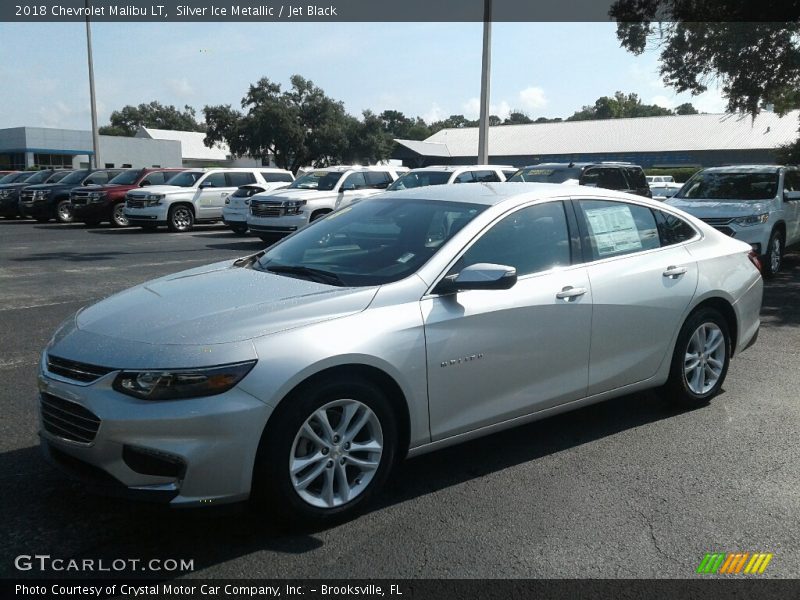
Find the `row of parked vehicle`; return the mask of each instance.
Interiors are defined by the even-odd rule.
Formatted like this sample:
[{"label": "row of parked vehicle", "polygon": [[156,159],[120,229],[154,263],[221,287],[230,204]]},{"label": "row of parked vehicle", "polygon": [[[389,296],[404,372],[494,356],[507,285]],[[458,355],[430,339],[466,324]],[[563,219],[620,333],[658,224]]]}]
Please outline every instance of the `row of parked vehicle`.
[{"label": "row of parked vehicle", "polygon": [[155,169],[113,169],[62,171],[47,170],[6,174],[0,181],[0,215],[13,219],[21,215],[42,222],[54,219],[63,223],[75,221],[93,225],[106,221],[117,227],[132,225],[151,230],[163,225],[174,232],[190,231],[196,223],[223,222],[238,236],[251,232],[265,240],[285,236],[334,211],[376,195],[427,186],[507,182],[569,184],[616,190],[662,200],[703,220],[725,234],[749,243],[761,258],[767,277],[780,271],[785,247],[800,242],[800,173],[796,167],[769,165],[719,167],[699,171],[682,186],[667,176],[646,177],[641,167],[628,163],[594,163],[545,163],[519,168],[495,165],[433,166],[416,169],[392,166],[335,166],[308,171],[296,179],[290,171],[273,168]]}]

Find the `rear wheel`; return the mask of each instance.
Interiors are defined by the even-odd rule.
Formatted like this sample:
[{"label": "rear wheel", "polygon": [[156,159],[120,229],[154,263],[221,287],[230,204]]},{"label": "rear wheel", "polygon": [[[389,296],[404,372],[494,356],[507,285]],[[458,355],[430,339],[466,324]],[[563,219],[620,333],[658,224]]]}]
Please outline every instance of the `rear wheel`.
[{"label": "rear wheel", "polygon": [[194,215],[191,209],[186,205],[178,205],[170,208],[168,216],[168,226],[171,232],[184,232],[189,231],[193,228],[194,220]]},{"label": "rear wheel", "polygon": [[346,381],[333,379],[306,386],[285,400],[273,416],[262,437],[254,472],[254,501],[291,519],[319,522],[328,522],[352,516],[366,504],[387,478],[395,459],[398,435],[395,417],[389,402],[380,389],[366,381]]},{"label": "rear wheel", "polygon": [[764,263],[764,275],[768,277],[774,276],[779,272],[782,265],[782,259],[784,247],[784,243],[783,234],[778,230],[774,230],[770,237]]},{"label": "rear wheel", "polygon": [[113,227],[126,227],[130,224],[124,213],[125,204],[124,202],[120,202],[113,205],[111,215],[110,222]]},{"label": "rear wheel", "polygon": [[234,234],[241,236],[246,235],[248,231],[248,227],[245,223],[245,225],[232,225],[231,228]]},{"label": "rear wheel", "polygon": [[688,317],[678,337],[672,361],[669,379],[665,387],[670,399],[686,406],[694,407],[704,405],[720,391],[726,377],[731,355],[731,339],[727,323],[722,315],[714,308],[701,308]]},{"label": "rear wheel", "polygon": [[73,215],[72,206],[69,200],[63,200],[58,202],[56,206],[56,218],[57,222],[62,223],[69,223],[73,222]]}]

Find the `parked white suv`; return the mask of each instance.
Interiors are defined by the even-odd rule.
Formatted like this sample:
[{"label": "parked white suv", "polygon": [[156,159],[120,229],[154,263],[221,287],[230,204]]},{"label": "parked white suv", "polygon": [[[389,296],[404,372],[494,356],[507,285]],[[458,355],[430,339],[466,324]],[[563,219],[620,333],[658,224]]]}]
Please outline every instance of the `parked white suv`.
[{"label": "parked white suv", "polygon": [[675,183],[673,175],[663,175],[661,176],[646,176],[646,180],[648,184],[652,186],[661,184],[666,183]]},{"label": "parked white suv", "polygon": [[[510,167],[487,165],[476,165],[464,166],[453,165],[449,166],[430,166],[411,170],[403,175],[389,187],[386,191],[395,191],[425,186],[451,184],[490,182],[502,182],[507,180],[506,171],[511,172]],[[511,174],[516,173],[515,169]]]},{"label": "parked white suv", "polygon": [[294,180],[294,176],[290,171],[279,169],[261,169],[261,174],[267,183],[254,183],[239,187],[236,191],[229,195],[225,199],[222,213],[223,221],[235,234],[242,235],[248,231],[247,218],[251,197],[258,194],[288,187]]},{"label": "parked white suv", "polygon": [[287,235],[315,220],[358,199],[373,195],[385,190],[407,168],[390,166],[334,166],[310,171],[297,179],[286,188],[252,196],[250,200],[250,210],[247,217],[247,225],[252,232],[265,239],[276,235]]},{"label": "parked white suv", "polygon": [[763,273],[768,276],[776,274],[780,270],[785,247],[800,242],[800,172],[798,168],[772,165],[748,165],[711,168],[696,173],[673,198],[668,199],[666,203],[694,215],[725,234],[750,244],[761,257],[764,264]]},{"label": "parked white suv", "polygon": [[160,226],[166,226],[172,231],[177,232],[190,231],[196,222],[212,222],[221,220],[225,198],[241,186],[254,183],[267,184],[262,172],[270,171],[265,168],[223,168],[219,169],[194,169],[185,171],[171,178],[165,185],[155,186],[129,192],[126,196],[125,214],[131,225],[150,229]]}]

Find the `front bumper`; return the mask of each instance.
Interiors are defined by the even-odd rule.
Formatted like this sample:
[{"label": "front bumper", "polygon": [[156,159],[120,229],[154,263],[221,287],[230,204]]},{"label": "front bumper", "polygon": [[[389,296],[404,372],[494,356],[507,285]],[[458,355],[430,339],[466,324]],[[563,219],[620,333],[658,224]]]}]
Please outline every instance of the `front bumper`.
[{"label": "front bumper", "polygon": [[125,205],[124,213],[130,224],[134,226],[141,225],[167,225],[167,218],[168,208],[164,206],[160,206],[139,208],[132,208]]},{"label": "front bumper", "polygon": [[247,223],[250,230],[257,233],[277,233],[286,234],[294,232],[308,224],[308,215],[301,213],[302,214],[289,216],[285,215],[280,217],[255,217],[249,214],[247,218]]},{"label": "front bumper", "polygon": [[46,216],[52,216],[54,213],[54,208],[48,200],[36,200],[32,201],[19,201],[19,211],[24,216],[32,218]]},{"label": "front bumper", "polygon": [[4,198],[0,198],[0,216],[17,216],[21,214],[19,208],[19,201],[17,195],[13,195]]},{"label": "front bumper", "polygon": [[109,218],[110,205],[106,202],[100,202],[102,203],[71,204],[74,217],[74,219],[79,221],[83,219],[105,219]]},{"label": "front bumper", "polygon": [[[106,374],[90,384],[69,381],[48,372],[43,360],[39,376],[39,419],[42,448],[47,458],[62,470],[91,484],[95,489],[112,495],[136,497],[169,503],[174,506],[208,505],[243,500],[249,496],[255,454],[271,408],[237,387],[225,393],[210,397],[167,401],[142,401],[117,392],[111,386],[117,371]],[[70,432],[81,424],[97,431],[90,440],[78,440]]]}]

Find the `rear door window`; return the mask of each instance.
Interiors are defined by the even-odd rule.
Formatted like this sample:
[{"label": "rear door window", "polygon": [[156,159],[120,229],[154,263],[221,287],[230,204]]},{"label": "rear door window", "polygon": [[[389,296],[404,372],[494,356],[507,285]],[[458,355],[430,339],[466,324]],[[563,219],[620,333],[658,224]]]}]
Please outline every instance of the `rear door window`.
[{"label": "rear door window", "polygon": [[496,171],[490,170],[482,170],[480,171],[475,171],[474,174],[475,177],[478,182],[500,182],[501,180]]},{"label": "rear door window", "polygon": [[217,172],[209,175],[202,181],[201,186],[206,187],[227,187],[225,172]]},{"label": "rear door window", "polygon": [[363,189],[367,187],[367,183],[363,172],[355,172],[347,176],[342,185],[342,190],[354,190]]},{"label": "rear door window", "polygon": [[669,213],[659,210],[652,210],[656,217],[657,225],[662,246],[666,246],[681,243],[689,240],[695,237],[697,233],[694,228],[682,219]]},{"label": "rear door window", "polygon": [[292,176],[288,173],[266,172],[261,172],[261,174],[264,179],[264,181],[268,183],[283,182],[291,183],[293,180]]},{"label": "rear door window", "polygon": [[476,181],[474,173],[471,171],[466,171],[456,176],[453,182],[454,184],[463,183],[475,183]]},{"label": "rear door window", "polygon": [[661,246],[659,232],[654,215],[648,207],[621,202],[594,200],[579,200],[577,203],[585,231],[584,240],[584,247],[589,249],[590,255],[589,260],[598,260],[657,248]]},{"label": "rear door window", "polygon": [[254,173],[250,172],[244,172],[232,171],[225,174],[228,187],[238,187],[257,182]]},{"label": "rear door window", "polygon": [[367,186],[374,189],[384,189],[392,183],[392,177],[387,171],[369,171],[364,173]]}]

